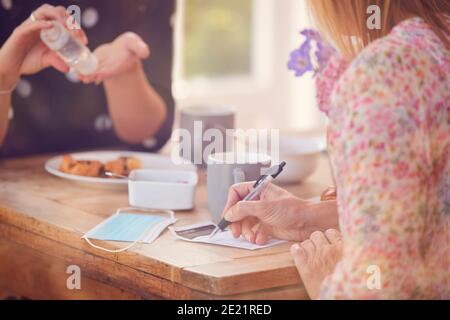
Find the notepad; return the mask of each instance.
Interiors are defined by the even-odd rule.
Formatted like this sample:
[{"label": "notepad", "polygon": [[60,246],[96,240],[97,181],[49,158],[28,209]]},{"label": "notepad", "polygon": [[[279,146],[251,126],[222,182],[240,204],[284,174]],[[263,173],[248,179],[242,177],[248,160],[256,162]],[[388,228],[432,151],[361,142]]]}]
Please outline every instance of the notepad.
[{"label": "notepad", "polygon": [[273,239],[269,240],[267,244],[263,245],[259,245],[248,242],[245,238],[234,238],[231,231],[227,230],[223,232],[220,232],[210,239],[209,237],[216,227],[212,222],[204,222],[196,224],[177,228],[171,227],[169,229],[174,236],[179,239],[185,241],[199,243],[203,243],[230,247],[248,250],[256,250],[274,246],[287,242],[285,241]]}]

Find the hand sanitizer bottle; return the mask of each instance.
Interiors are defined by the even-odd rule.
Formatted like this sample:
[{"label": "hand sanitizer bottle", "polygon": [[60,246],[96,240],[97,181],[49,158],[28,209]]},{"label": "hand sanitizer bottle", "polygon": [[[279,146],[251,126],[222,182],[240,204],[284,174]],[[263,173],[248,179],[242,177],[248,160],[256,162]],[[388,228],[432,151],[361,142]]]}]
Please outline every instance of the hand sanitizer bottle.
[{"label": "hand sanitizer bottle", "polygon": [[95,73],[98,67],[98,61],[95,55],[84,45],[79,41],[73,37],[71,35],[67,29],[60,23],[56,21],[52,21],[53,27],[49,29],[42,30],[40,35],[42,40],[47,46],[50,49],[54,51],[67,63],[73,68],[83,75],[89,75]]}]

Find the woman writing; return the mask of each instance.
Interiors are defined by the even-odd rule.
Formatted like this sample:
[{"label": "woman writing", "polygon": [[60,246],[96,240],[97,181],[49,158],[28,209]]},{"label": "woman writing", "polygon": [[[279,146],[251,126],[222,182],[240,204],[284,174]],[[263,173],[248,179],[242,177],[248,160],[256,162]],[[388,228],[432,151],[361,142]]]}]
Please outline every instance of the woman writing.
[{"label": "woman writing", "polygon": [[[341,0],[315,0],[308,2],[320,27],[331,37],[341,50],[342,57],[330,60],[321,81],[334,81],[332,93],[321,107],[329,117],[329,151],[337,187],[337,202],[310,203],[297,198],[285,191],[274,186],[268,187],[258,202],[240,202],[251,189],[250,183],[232,187],[224,217],[233,222],[232,229],[235,236],[242,235],[252,242],[263,243],[271,236],[302,242],[291,249],[297,267],[306,288],[312,299],[435,299],[450,298],[450,47],[450,2],[435,0]],[[378,5],[381,10],[381,30],[369,30],[366,25],[367,9],[370,5]],[[338,213],[340,231],[331,229],[336,223],[335,213]],[[335,79],[325,75],[337,74],[335,70],[343,70]],[[378,281],[372,281],[371,275],[378,276]]]},{"label": "woman writing", "polygon": [[[89,38],[89,43],[99,61],[99,68],[93,76],[81,77],[69,71],[69,67],[53,52],[47,49],[39,38],[40,31],[49,27],[48,20],[57,20],[65,26],[68,19],[66,10],[73,2],[61,0],[44,4],[40,1],[3,1],[0,7],[0,68],[0,157],[20,156],[48,152],[62,152],[79,149],[118,147],[152,152],[163,146],[170,136],[173,119],[173,101],[171,93],[171,76],[172,32],[169,20],[173,12],[173,1],[150,0],[135,1],[131,7],[128,1],[117,1],[112,5],[103,1],[76,1],[81,10],[81,24]],[[79,40],[86,43],[87,39],[82,31],[73,31]],[[151,52],[145,41],[152,44],[152,58],[148,59]],[[85,84],[103,83],[103,87]]]}]

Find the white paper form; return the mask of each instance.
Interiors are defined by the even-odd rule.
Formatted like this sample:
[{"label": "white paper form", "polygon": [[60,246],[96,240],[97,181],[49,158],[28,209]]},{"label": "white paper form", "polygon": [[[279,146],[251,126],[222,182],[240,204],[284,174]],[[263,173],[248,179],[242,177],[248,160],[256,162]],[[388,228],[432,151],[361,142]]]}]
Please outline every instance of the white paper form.
[{"label": "white paper form", "polygon": [[270,247],[287,242],[274,239],[269,240],[266,245],[261,245],[253,244],[242,238],[235,239],[229,230],[219,233],[210,239],[209,236],[214,230],[216,226],[211,222],[204,222],[197,224],[175,228],[176,227],[170,227],[169,229],[174,236],[179,239],[185,241],[199,243],[203,243],[224,246],[238,248],[248,250],[256,250]]}]

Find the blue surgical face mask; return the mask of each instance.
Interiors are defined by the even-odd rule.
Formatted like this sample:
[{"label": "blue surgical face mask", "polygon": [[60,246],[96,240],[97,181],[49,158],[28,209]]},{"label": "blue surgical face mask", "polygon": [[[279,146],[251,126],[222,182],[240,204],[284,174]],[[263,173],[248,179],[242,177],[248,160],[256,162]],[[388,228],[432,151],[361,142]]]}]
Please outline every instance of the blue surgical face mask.
[{"label": "blue surgical face mask", "polygon": [[[121,208],[113,215],[86,233],[82,238],[86,240],[92,247],[109,252],[114,253],[126,251],[138,243],[144,243],[149,244],[155,241],[160,234],[169,226],[175,223],[176,221],[173,211],[163,210],[150,210],[131,208]],[[110,250],[96,245],[91,242],[91,239],[107,241],[132,242],[128,247],[116,250]]]}]

